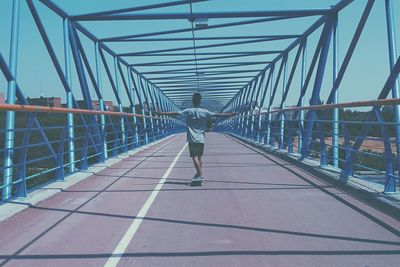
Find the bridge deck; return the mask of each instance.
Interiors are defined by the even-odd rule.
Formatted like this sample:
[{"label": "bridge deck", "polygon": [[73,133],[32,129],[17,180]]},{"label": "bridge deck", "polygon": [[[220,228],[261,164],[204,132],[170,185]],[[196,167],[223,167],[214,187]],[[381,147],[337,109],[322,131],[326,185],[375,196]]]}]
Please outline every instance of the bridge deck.
[{"label": "bridge deck", "polygon": [[[400,266],[400,223],[366,204],[329,185],[300,169],[271,155],[261,153],[226,136],[212,133],[207,135],[204,163],[206,180],[202,187],[193,188],[188,185],[194,171],[187,147],[177,161],[161,190],[153,191],[185,143],[184,135],[173,137],[122,161],[113,166],[18,214],[0,224],[0,265],[13,266],[95,266],[104,265],[114,251],[113,260],[120,260],[118,266]],[[136,231],[140,221],[136,216],[148,212]]]}]

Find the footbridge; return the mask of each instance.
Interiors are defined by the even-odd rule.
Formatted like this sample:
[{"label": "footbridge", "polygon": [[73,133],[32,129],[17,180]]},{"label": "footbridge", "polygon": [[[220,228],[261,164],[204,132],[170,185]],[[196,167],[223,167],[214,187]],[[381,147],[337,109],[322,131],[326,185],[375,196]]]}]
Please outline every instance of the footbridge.
[{"label": "footbridge", "polygon": [[[392,0],[254,1],[232,0],[118,1],[3,0],[0,4],[0,181],[0,266],[400,266],[400,150],[399,41],[400,2]],[[202,107],[214,112],[234,114],[228,117],[214,117],[208,120],[203,161],[204,179],[202,186],[192,187],[191,180],[195,171],[186,140],[186,123],[183,117],[166,115],[160,112],[179,112],[192,106],[192,95],[197,92],[202,94]]]}]

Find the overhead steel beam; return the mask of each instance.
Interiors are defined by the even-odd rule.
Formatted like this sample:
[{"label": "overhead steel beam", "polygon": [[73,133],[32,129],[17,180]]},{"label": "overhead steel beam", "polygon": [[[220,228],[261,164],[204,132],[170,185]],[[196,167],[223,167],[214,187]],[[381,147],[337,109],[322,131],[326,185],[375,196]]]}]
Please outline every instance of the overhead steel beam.
[{"label": "overhead steel beam", "polygon": [[197,19],[202,19],[206,18],[208,19],[215,18],[219,19],[224,18],[245,18],[268,17],[295,17],[316,16],[320,16],[330,14],[331,10],[329,9],[311,9],[307,10],[278,10],[258,11],[236,12],[213,12],[191,13],[162,13],[148,14],[150,13],[142,14],[112,14],[108,15],[88,16],[77,19],[77,17],[71,17],[72,20],[88,21],[129,20],[172,20],[183,19],[191,21],[195,21]]},{"label": "overhead steel beam", "polygon": [[[100,39],[100,41],[105,42],[114,41],[124,39],[133,38],[137,38],[163,35],[179,33],[195,31],[206,30],[220,28],[236,26],[261,23],[273,21],[290,19],[297,18],[294,16],[290,17],[278,17],[266,18],[251,20],[235,22],[219,24],[215,25],[211,25],[206,28],[187,28],[172,30],[156,32],[138,34],[121,36],[106,38]],[[44,1],[46,0],[41,0]]]},{"label": "overhead steel beam", "polygon": [[[240,51],[236,51],[226,52],[222,51],[220,52],[200,52],[196,53],[196,55],[241,55],[249,54],[248,55],[252,54],[257,55],[274,53],[278,53],[280,51],[248,51],[244,52]],[[189,53],[156,53],[140,55],[135,55],[135,57],[150,57],[154,56],[158,57],[163,56],[173,56],[171,57],[180,56],[194,56],[195,54],[193,53],[187,52]]]},{"label": "overhead steel beam", "polygon": [[[177,80],[182,81],[187,80],[191,80],[197,77],[197,75],[182,75],[178,76],[160,77],[154,77],[153,76],[152,81],[170,81]],[[207,78],[203,78],[203,79],[212,80],[216,80],[223,79],[221,80],[228,79],[248,78],[252,78],[255,77],[250,75],[244,76],[238,76],[237,77],[234,72],[232,75],[235,75],[235,76],[221,76],[223,77],[217,76],[222,74],[213,74],[211,75],[208,71],[207,73]]]},{"label": "overhead steel beam", "polygon": [[185,89],[187,90],[178,90],[181,88],[176,88],[164,89],[163,91],[167,94],[168,94],[172,92],[181,92],[179,93],[192,92],[199,91],[199,92],[203,91],[212,92],[236,92],[240,90],[240,87],[220,87],[219,89],[215,87],[202,87],[198,88],[194,86],[193,87],[189,87]]},{"label": "overhead steel beam", "polygon": [[[185,83],[190,82],[197,81],[196,76],[190,76],[192,77],[188,77],[165,79],[161,79],[163,78],[157,79],[158,78],[153,79],[153,82],[157,85],[168,84],[181,83]],[[207,82],[219,81],[228,80],[228,81],[232,80],[241,79],[246,79],[254,77],[252,76],[239,76],[235,77],[210,77],[206,79],[204,78],[199,81],[209,81]],[[155,82],[158,80],[160,80],[160,82]]]},{"label": "overhead steel beam", "polygon": [[[190,91],[187,90],[183,91],[169,91],[163,92],[171,96],[174,95],[179,95],[192,94],[198,91],[196,90],[194,90]],[[215,90],[214,92],[219,94],[230,95],[234,94],[239,90],[228,89],[230,90],[219,90],[216,92]],[[198,92],[209,93],[214,91],[208,90],[199,90]]]},{"label": "overhead steel beam", "polygon": [[[233,96],[228,94],[226,95],[217,95],[203,94],[202,92],[202,98],[208,97],[210,98],[214,98],[216,101],[219,98],[230,98]],[[170,95],[171,99],[191,99],[192,96],[194,92],[189,94],[183,95]]]},{"label": "overhead steel beam", "polygon": [[[189,59],[179,60],[161,61],[155,62],[150,62],[133,64],[131,65],[138,66],[140,66],[138,64],[154,65],[156,64],[173,63],[189,62],[198,61],[203,61],[221,59],[235,58],[242,57],[247,57],[264,55],[271,54],[278,54],[284,52],[282,51],[265,51],[267,52],[253,53],[232,54],[228,55],[215,57],[197,58],[197,60],[193,58]],[[196,53],[196,57],[199,56],[200,53]],[[194,54],[190,54],[190,56],[194,56]]]},{"label": "overhead steel beam", "polygon": [[172,87],[179,86],[184,87],[191,86],[195,84],[204,85],[215,85],[213,86],[224,85],[243,84],[247,82],[245,81],[239,81],[233,82],[235,81],[229,82],[230,81],[222,82],[213,82],[201,83],[197,83],[197,81],[193,81],[189,82],[186,82],[169,84],[165,85],[158,85],[162,88],[164,88],[172,86]]},{"label": "overhead steel beam", "polygon": [[133,38],[115,40],[113,41],[106,41],[109,42],[168,42],[173,41],[171,42],[182,41],[189,41],[196,40],[194,41],[207,40],[221,40],[242,39],[258,39],[263,38],[261,39],[268,38],[277,40],[280,39],[286,39],[297,38],[300,36],[298,35],[256,35],[252,36],[251,35],[247,36],[230,36],[208,37],[199,37],[191,38],[187,37],[187,38],[183,37],[163,38],[139,38],[131,39]]},{"label": "overhead steel beam", "polygon": [[[202,95],[213,96],[231,96],[234,94],[226,93],[209,93],[200,91]],[[179,96],[192,96],[194,92],[186,92],[188,93],[180,94],[176,93],[174,94],[170,94],[169,93],[170,97]]]},{"label": "overhead steel beam", "polygon": [[[214,100],[223,99],[228,99],[232,98],[233,94],[223,94],[211,95],[203,93],[201,93],[202,97],[202,99],[209,98]],[[193,93],[185,95],[170,95],[170,96],[172,100],[182,99],[186,99],[191,100],[194,92]]]},{"label": "overhead steel beam", "polygon": [[221,89],[225,89],[227,91],[237,91],[241,88],[239,87],[202,87],[198,89],[197,88],[197,87],[192,86],[194,87],[189,87],[184,90],[181,89],[183,88],[174,88],[162,89],[165,93],[174,92],[185,92],[190,91],[188,92],[195,91],[214,91],[212,92],[224,91]]},{"label": "overhead steel beam", "polygon": [[[227,87],[231,87],[233,86],[241,88],[240,87],[242,83],[243,85],[243,82],[239,84],[235,83],[215,84],[210,83],[208,84],[198,84],[200,86],[203,88],[212,87],[210,88],[221,87],[219,88]],[[197,86],[197,82],[192,84],[176,85],[169,85],[160,87],[164,90],[166,89],[179,88],[186,88],[192,86]]]},{"label": "overhead steel beam", "polygon": [[164,91],[167,95],[176,94],[181,94],[199,92],[206,92],[223,93],[231,93],[238,92],[239,90],[239,88],[224,88],[227,90],[217,90],[214,88],[200,88],[198,89],[195,87],[191,88],[186,89],[188,90],[168,90],[170,91],[164,90]]},{"label": "overhead steel beam", "polygon": [[[257,43],[270,41],[270,39],[266,38],[264,39],[246,40],[244,41],[230,42],[215,44],[211,44],[199,46],[196,46],[196,49],[202,49],[218,47],[222,47],[238,45],[254,43]],[[178,48],[164,49],[147,51],[130,53],[126,53],[118,54],[118,56],[125,57],[155,53],[172,52],[179,51],[192,50],[194,46],[190,46],[188,47],[180,47]]]},{"label": "overhead steel beam", "polygon": [[[218,62],[202,63],[198,63],[195,65],[202,66],[209,66],[207,65],[213,66],[217,65],[220,66],[236,64],[245,65],[269,64],[271,61],[242,61],[244,62],[238,61],[234,61],[236,62]],[[144,67],[151,67],[155,66],[157,67],[161,67],[166,66],[164,67],[179,66],[192,66],[196,64],[194,63],[172,63],[152,64],[148,64],[144,63],[142,64],[137,64],[134,66],[139,67],[137,66]]]},{"label": "overhead steel beam", "polygon": [[[248,70],[228,70],[220,71],[222,70],[216,71],[207,71],[206,73],[206,77],[210,76],[214,76],[230,74],[244,73],[259,72],[263,70],[261,69],[250,69]],[[178,73],[181,74],[196,74],[196,71],[191,70],[189,71],[185,70],[187,71],[176,72]],[[156,72],[152,72],[154,73],[148,73],[146,74],[168,75],[172,75],[168,72],[160,72],[162,73]],[[175,73],[171,73],[173,74],[177,74]]]},{"label": "overhead steel beam", "polygon": [[178,1],[173,1],[165,3],[154,4],[135,7],[125,8],[123,9],[111,10],[100,12],[90,13],[78,15],[71,16],[70,18],[73,20],[84,20],[92,18],[90,17],[103,16],[113,15],[115,14],[131,12],[155,9],[168,7],[182,5],[193,3],[209,1],[210,0],[180,0]]},{"label": "overhead steel beam", "polygon": [[[203,104],[206,100],[216,101],[220,102],[222,104],[221,102],[225,101],[229,101],[229,97],[222,97],[206,96],[202,96],[202,100]],[[192,101],[192,96],[188,96],[186,97],[179,97],[173,98],[174,101],[179,102],[187,102],[191,103]]]},{"label": "overhead steel beam", "polygon": [[226,88],[241,88],[242,84],[221,84],[215,85],[209,84],[196,86],[198,85],[195,83],[193,83],[193,84],[177,86],[165,86],[167,87],[162,86],[161,88],[162,90],[175,89],[186,89],[195,87],[202,88],[217,88],[221,89]]},{"label": "overhead steel beam", "polygon": [[[220,105],[224,105],[223,104],[230,99],[225,97],[223,98],[205,97],[202,98],[202,101],[204,106],[204,102],[208,103],[210,103],[205,101],[215,101],[216,101],[220,103]],[[191,103],[192,99],[192,97],[187,97],[189,98],[177,98],[173,100],[177,102],[178,102],[181,107],[187,107],[182,103]]]},{"label": "overhead steel beam", "polygon": [[[221,66],[207,67],[186,69],[177,69],[167,70],[148,72],[142,72],[142,74],[161,74],[180,73],[184,73],[188,71],[195,71],[193,72],[202,71],[202,72],[204,71],[208,72],[208,70],[213,69],[230,68],[243,67],[243,65],[241,64],[233,64],[231,65]],[[269,63],[264,63],[267,64]],[[228,71],[230,70],[225,70]]]}]

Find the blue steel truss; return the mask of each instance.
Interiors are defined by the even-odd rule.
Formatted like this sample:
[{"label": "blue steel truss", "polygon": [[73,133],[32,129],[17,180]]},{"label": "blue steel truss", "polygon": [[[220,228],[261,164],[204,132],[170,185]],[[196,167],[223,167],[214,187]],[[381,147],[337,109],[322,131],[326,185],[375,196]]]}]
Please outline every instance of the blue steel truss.
[{"label": "blue steel truss", "polygon": [[[363,123],[358,136],[350,136],[348,132],[349,122],[340,121],[338,107],[330,109],[301,109],[290,112],[285,106],[289,94],[299,94],[296,107],[315,106],[321,104],[321,92],[328,62],[328,54],[332,54],[333,84],[325,104],[337,104],[339,88],[376,0],[366,0],[364,9],[341,65],[338,59],[337,30],[339,14],[351,4],[353,0],[338,0],[336,4],[325,9],[249,11],[245,12],[193,12],[193,6],[210,0],[183,0],[84,14],[71,15],[50,0],[13,0],[10,51],[10,59],[8,65],[0,50],[0,67],[8,83],[7,104],[30,105],[18,84],[17,73],[20,9],[21,1],[26,3],[66,94],[67,109],[80,109],[72,88],[72,68],[76,69],[80,91],[83,97],[85,109],[94,110],[93,98],[98,98],[101,114],[66,113],[66,127],[59,127],[57,143],[49,137],[50,126],[43,126],[39,114],[31,113],[27,117],[21,144],[15,145],[17,129],[15,120],[16,112],[11,110],[7,111],[4,132],[4,149],[0,150],[4,154],[2,200],[26,195],[27,165],[38,159],[28,160],[29,148],[34,145],[30,140],[33,133],[39,137],[40,143],[49,152],[46,158],[55,161],[54,176],[58,179],[63,179],[65,173],[73,173],[78,169],[86,169],[90,163],[104,160],[135,147],[157,140],[164,136],[182,130],[182,121],[154,115],[155,110],[176,111],[180,109],[178,102],[189,101],[193,92],[202,92],[204,100],[217,100],[223,103],[222,112],[238,112],[237,117],[217,122],[216,130],[234,133],[243,137],[293,152],[294,138],[302,160],[311,157],[316,143],[321,166],[332,165],[341,169],[343,181],[354,174],[355,159],[371,128],[379,124],[384,145],[385,175],[386,179],[385,192],[395,192],[400,160],[400,113],[397,105],[393,105],[393,126],[383,119],[381,106],[372,106],[368,123]],[[173,20],[188,20],[191,26],[186,28],[99,38],[85,27],[83,22],[112,21],[135,21],[140,20],[162,21]],[[241,34],[221,36],[195,36],[199,32],[206,33],[213,30],[280,21],[289,21],[301,18],[315,18],[315,22],[302,33],[245,35]],[[399,98],[399,60],[397,53],[392,5],[392,0],[385,0],[390,73],[377,99],[395,98]],[[60,57],[52,45],[43,20],[38,11],[38,4],[47,7],[63,19],[64,52],[64,69],[60,62]],[[118,52],[110,48],[111,44],[120,43],[126,44],[142,42],[165,43],[177,44],[173,47],[141,51]],[[104,91],[110,89],[115,97],[118,113],[128,112],[142,116],[109,115],[106,111]],[[143,13],[139,12],[183,5],[190,6],[190,13]],[[81,39],[82,34],[93,43],[95,58],[94,70]],[[286,41],[290,44],[281,49],[262,50],[262,44],[276,41]],[[230,22],[202,26],[197,25],[198,21],[206,19],[232,19]],[[301,71],[300,91],[293,82],[296,71]],[[253,115],[255,106],[266,107],[264,114]],[[318,43],[311,45],[310,35],[319,34]],[[245,47],[238,51],[224,51],[220,48],[233,47]],[[244,48],[249,44],[257,44],[258,49],[253,50]],[[305,103],[305,94],[311,90],[309,105]],[[393,142],[388,127],[396,128]],[[108,80],[111,88],[103,88],[103,78]],[[220,41],[212,44],[197,45],[202,41]],[[272,56],[270,60],[253,59],[267,55]],[[307,53],[311,53],[312,57],[310,64],[306,63]],[[345,149],[345,159],[340,158],[340,149]],[[128,99],[129,107],[123,107],[123,99]],[[184,46],[179,44],[189,40],[192,45]],[[88,158],[97,156],[96,161],[88,162]],[[278,101],[278,113],[272,110]],[[133,63],[132,58],[146,60]],[[113,58],[112,67],[106,58]],[[323,131],[330,123],[330,132]],[[327,137],[331,138],[331,145],[326,143]],[[106,77],[102,77],[102,70],[106,71]],[[93,88],[95,95],[91,94],[89,88]],[[339,145],[340,137],[345,141]]]}]

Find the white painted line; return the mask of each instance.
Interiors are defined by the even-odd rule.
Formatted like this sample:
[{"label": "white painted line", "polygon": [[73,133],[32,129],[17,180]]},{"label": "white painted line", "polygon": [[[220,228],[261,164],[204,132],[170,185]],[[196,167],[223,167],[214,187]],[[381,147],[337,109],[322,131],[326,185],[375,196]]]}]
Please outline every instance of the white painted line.
[{"label": "white painted line", "polygon": [[155,199],[166,180],[170,174],[173,168],[187,145],[187,142],[182,148],[173,161],[155,188],[150,195],[134,220],[117,246],[114,250],[112,254],[107,261],[104,266],[107,267],[112,267],[117,266],[126,249],[133,238],[135,234]]}]

